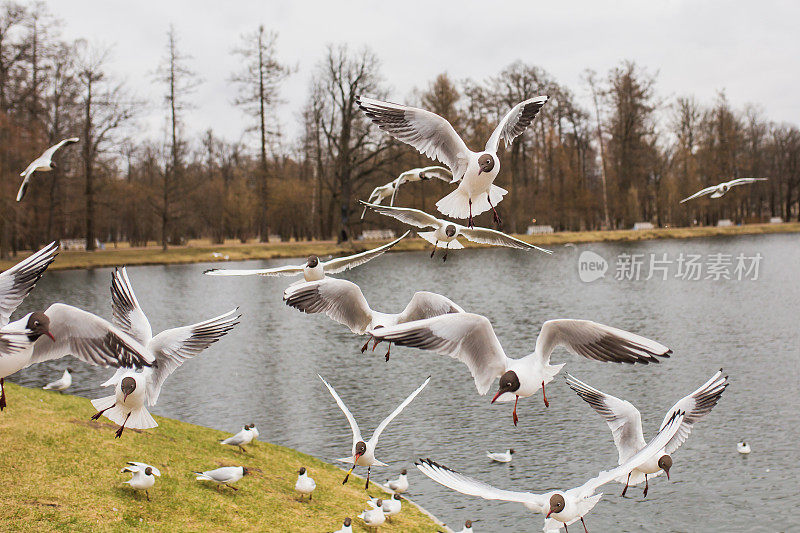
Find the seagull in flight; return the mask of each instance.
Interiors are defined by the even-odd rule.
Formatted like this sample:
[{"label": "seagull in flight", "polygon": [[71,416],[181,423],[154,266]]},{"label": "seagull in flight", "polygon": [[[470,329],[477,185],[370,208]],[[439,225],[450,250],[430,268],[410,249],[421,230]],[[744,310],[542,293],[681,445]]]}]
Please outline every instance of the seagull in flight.
[{"label": "seagull in flight", "polygon": [[[707,415],[717,403],[728,384],[728,376],[723,377],[721,368],[714,376],[693,392],[680,400],[668,411],[667,418],[678,409],[686,413],[679,437],[672,440],[670,447],[660,450],[639,466],[628,473],[626,477],[620,477],[616,481],[626,484],[620,496],[624,497],[629,486],[645,482],[644,497],[648,492],[648,474],[652,477],[664,472],[668,479],[673,460],[671,455],[688,437],[695,423]],[[619,453],[620,466],[646,446],[643,433],[640,412],[629,402],[599,391],[568,374],[567,383],[575,392],[604,418],[612,432],[615,444]]]},{"label": "seagull in flight", "polygon": [[530,244],[499,231],[481,227],[469,227],[460,225],[453,222],[437,218],[417,209],[383,206],[362,202],[361,203],[377,212],[397,219],[404,223],[420,228],[433,228],[435,231],[417,232],[418,236],[434,245],[431,257],[435,254],[437,247],[443,247],[445,251],[442,258],[445,262],[449,248],[462,250],[463,246],[458,240],[460,236],[477,243],[527,250],[534,249],[552,255],[552,251]]},{"label": "seagull in flight", "polygon": [[661,449],[669,448],[675,439],[680,440],[686,417],[685,411],[677,410],[670,413],[656,436],[641,450],[624,463],[613,469],[601,473],[580,486],[566,490],[553,490],[543,494],[499,489],[460,473],[429,459],[414,463],[420,471],[432,480],[453,490],[469,495],[481,497],[485,499],[518,502],[530,510],[545,515],[544,531],[558,531],[563,527],[568,531],[568,526],[580,520],[587,533],[584,517],[601,499],[603,493],[595,493],[601,486],[627,474],[641,465]]},{"label": "seagull in flight", "polygon": [[[289,286],[284,293],[284,301],[288,305],[308,314],[324,312],[333,320],[348,327],[353,333],[361,335],[375,329],[450,313],[464,313],[463,309],[445,296],[425,291],[417,291],[401,313],[384,313],[372,310],[358,285],[350,281],[333,278],[326,278],[318,281],[296,283]],[[361,348],[362,353],[366,350],[371,338]],[[388,362],[390,354],[390,348],[385,357]],[[373,352],[378,343],[377,340],[373,346]]]},{"label": "seagull in flight", "polygon": [[340,458],[336,461],[353,464],[341,484],[345,484],[356,466],[364,466],[368,467],[365,489],[368,489],[371,470],[371,466],[389,466],[375,458],[375,450],[380,436],[392,420],[398,416],[407,405],[423,390],[430,380],[430,375],[423,384],[414,391],[388,416],[380,423],[369,440],[365,442],[362,436],[358,425],[352,414],[332,386],[318,374],[319,377],[325,385],[348,420],[353,434],[352,457]]},{"label": "seagull in flight", "polygon": [[331,259],[327,261],[322,261],[315,255],[309,256],[305,264],[299,265],[289,265],[273,268],[244,270],[222,269],[207,269],[204,274],[212,276],[249,276],[253,275],[270,276],[286,276],[303,275],[305,281],[312,281],[324,279],[327,274],[336,274],[363,264],[383,254],[408,235],[411,231],[407,231],[399,238],[385,245],[353,255]]},{"label": "seagull in flight", "polygon": [[449,122],[441,116],[423,109],[357,96],[356,102],[362,110],[379,128],[398,140],[407,143],[430,158],[440,161],[452,170],[453,182],[460,182],[457,189],[437,202],[437,207],[442,214],[455,218],[468,219],[468,226],[473,227],[473,216],[492,209],[495,223],[499,225],[501,221],[495,207],[508,191],[493,184],[500,169],[500,161],[497,155],[501,139],[505,141],[506,149],[510,146],[515,138],[524,132],[547,101],[549,96],[538,96],[518,103],[502,119],[488,140],[482,152],[471,151]]},{"label": "seagull in flight", "polygon": [[747,178],[740,178],[705,188],[680,201],[680,204],[696,198],[711,194],[710,198],[718,198],[724,195],[733,187],[745,184],[750,184],[759,181],[765,181],[769,178],[760,178],[751,177]]},{"label": "seagull in flight", "polygon": [[469,367],[479,394],[485,395],[495,379],[499,377],[499,388],[492,400],[503,402],[514,401],[513,422],[517,425],[517,402],[519,398],[530,397],[541,389],[545,406],[550,407],[544,389],[565,364],[550,365],[550,357],[556,346],[562,346],[574,354],[598,361],[620,363],[658,363],[657,357],[669,357],[671,350],[662,344],[626,331],[587,320],[562,319],[546,321],[542,326],[533,353],[518,359],[509,358],[505,353],[488,319],[481,315],[470,313],[456,313],[370,331],[375,339],[389,341],[401,346],[408,346],[428,350],[460,360]]},{"label": "seagull in flight", "polygon": [[134,490],[144,490],[147,500],[150,501],[148,489],[153,487],[155,483],[155,476],[161,476],[160,472],[157,468],[145,463],[137,462],[128,462],[126,466],[120,472],[129,472],[133,474],[132,479],[122,482],[129,484]]},{"label": "seagull in flight", "polygon": [[52,146],[45,151],[26,168],[20,175],[23,179],[15,201],[19,202],[23,199],[27,190],[32,174],[37,171],[43,172],[53,170],[57,165],[51,160],[56,151],[63,146],[79,142],[80,138],[69,138],[63,140],[57,144]]},{"label": "seagull in flight", "polygon": [[[390,198],[389,206],[393,206],[397,191],[402,184],[409,182],[425,181],[436,178],[449,183],[452,177],[452,173],[447,168],[439,166],[429,166],[422,168],[417,168],[410,170],[404,172],[392,181],[382,186],[376,187],[369,196],[368,201],[370,203],[380,204],[385,198]],[[366,206],[362,212],[361,219],[363,220],[366,210]]]}]

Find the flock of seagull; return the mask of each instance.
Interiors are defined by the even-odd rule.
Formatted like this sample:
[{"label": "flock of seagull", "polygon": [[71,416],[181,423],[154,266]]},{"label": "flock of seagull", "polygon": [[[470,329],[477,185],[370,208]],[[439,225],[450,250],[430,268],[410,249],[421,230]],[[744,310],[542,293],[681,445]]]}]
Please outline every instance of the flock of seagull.
[{"label": "flock of seagull", "polygon": [[[565,365],[550,363],[556,347],[597,362],[640,364],[658,363],[672,353],[667,346],[637,334],[589,320],[556,319],[543,322],[533,352],[515,359],[506,354],[488,318],[468,311],[445,296],[430,292],[416,292],[401,313],[384,313],[371,308],[357,284],[330,276],[361,265],[383,254],[408,235],[408,231],[398,239],[368,251],[325,261],[313,255],[301,264],[262,269],[205,271],[211,276],[303,276],[284,290],[285,304],[307,314],[323,313],[355,334],[368,336],[360,351],[386,341],[388,362],[392,344],[431,351],[463,362],[472,375],[478,394],[486,395],[497,378],[499,384],[490,402],[514,402],[512,422],[518,425],[517,401],[540,393],[545,407],[550,407],[545,388]],[[71,355],[86,363],[118,369],[102,386],[114,387],[111,395],[92,400],[96,419],[104,416],[118,425],[115,437],[121,437],[125,428],[148,429],[158,426],[146,407],[155,405],[166,379],[183,364],[231,332],[242,318],[236,309],[195,324],[167,330],[154,335],[125,268],[114,269],[111,281],[112,320],[60,302],[10,322],[11,316],[58,255],[53,242],[0,275],[0,411],[8,405],[2,379],[32,364]],[[355,99],[359,107],[381,130],[447,166],[413,169],[372,192],[361,216],[369,209],[425,231],[417,234],[437,248],[444,248],[443,261],[449,250],[463,248],[458,238],[486,244],[552,253],[494,229],[475,227],[474,216],[492,209],[496,225],[502,224],[495,207],[509,191],[493,185],[501,167],[497,154],[501,141],[508,147],[532,122],[549,97],[541,96],[520,102],[503,117],[481,152],[471,151],[447,120],[427,110],[361,97]],[[623,497],[630,486],[644,483],[644,496],[648,493],[650,480],[663,472],[669,478],[675,452],[695,426],[718,402],[729,381],[720,368],[708,381],[670,407],[653,438],[645,440],[639,412],[631,403],[601,391],[568,374],[566,383],[607,422],[619,454],[618,466],[602,472],[578,487],[539,493],[498,489],[430,459],[420,459],[414,466],[431,480],[461,493],[487,499],[518,502],[545,517],[544,531],[555,531],[580,521],[601,499],[600,487],[614,481],[624,484]],[[349,424],[353,435],[348,455],[337,461],[351,465],[342,483],[347,483],[355,467],[366,467],[365,489],[369,488],[372,466],[389,466],[375,457],[379,438],[386,428],[429,385],[430,376],[384,419],[366,441],[351,411],[330,383],[318,375]],[[467,220],[466,226],[413,209],[393,206],[401,184],[434,178],[458,184],[455,190],[437,202],[437,209],[448,217]],[[360,518],[367,528],[377,528],[402,509],[402,495],[410,488],[406,470],[385,485],[394,495],[386,499],[370,499]],[[249,473],[245,466],[230,466],[195,473],[196,479],[230,487]],[[61,146],[80,141],[72,137],[48,149],[25,170],[17,199],[22,201],[34,172],[53,169],[52,157]],[[122,471],[131,473],[130,487],[147,492],[161,474],[155,466],[131,461]],[[244,449],[259,436],[253,423],[220,443]],[[316,484],[304,466],[298,472],[295,488],[301,499],[311,501]],[[744,178],[704,189],[685,200],[708,194],[719,198],[731,187],[767,178]],[[71,368],[59,379],[44,388],[64,392],[72,383]],[[495,462],[510,462],[514,449],[486,455]],[[352,532],[352,518],[345,518],[340,532]],[[464,531],[472,532],[472,521],[466,521]]]}]

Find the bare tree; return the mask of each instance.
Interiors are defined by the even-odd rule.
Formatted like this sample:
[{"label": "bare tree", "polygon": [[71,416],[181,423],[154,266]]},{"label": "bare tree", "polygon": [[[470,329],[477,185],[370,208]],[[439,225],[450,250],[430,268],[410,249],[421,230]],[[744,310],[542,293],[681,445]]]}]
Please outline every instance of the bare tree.
[{"label": "bare tree", "polygon": [[584,73],[584,80],[589,85],[592,95],[596,118],[597,134],[601,163],[600,167],[601,175],[603,206],[603,218],[605,228],[610,229],[610,222],[608,206],[607,181],[605,146],[602,129],[602,123],[600,117],[600,105],[599,101],[600,97],[596,77],[596,72],[588,68]]}]

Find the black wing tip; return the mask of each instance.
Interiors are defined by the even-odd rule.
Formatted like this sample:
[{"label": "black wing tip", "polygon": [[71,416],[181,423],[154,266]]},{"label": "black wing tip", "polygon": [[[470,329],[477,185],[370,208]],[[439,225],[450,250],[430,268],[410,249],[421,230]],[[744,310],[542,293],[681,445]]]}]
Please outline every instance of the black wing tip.
[{"label": "black wing tip", "polygon": [[221,269],[216,268],[212,268],[210,269],[205,269],[207,270],[203,271],[203,274],[208,274],[212,272],[215,272],[221,270]]}]

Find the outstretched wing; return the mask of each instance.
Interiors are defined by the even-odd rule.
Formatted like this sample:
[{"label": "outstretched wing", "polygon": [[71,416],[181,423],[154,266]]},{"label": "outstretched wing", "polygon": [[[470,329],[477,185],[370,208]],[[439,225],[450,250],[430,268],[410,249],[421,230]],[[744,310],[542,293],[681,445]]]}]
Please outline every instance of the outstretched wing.
[{"label": "outstretched wing", "polygon": [[390,249],[411,232],[409,230],[400,237],[391,242],[384,245],[358,254],[333,259],[322,263],[325,274],[332,274],[341,272],[345,270],[350,269],[365,263],[381,255]]},{"label": "outstretched wing", "polygon": [[545,362],[549,362],[551,353],[556,346],[563,346],[572,353],[591,359],[606,362],[647,364],[651,362],[658,363],[657,357],[668,357],[672,350],[657,342],[623,330],[586,320],[560,319],[547,321],[543,325],[536,343],[536,352]]},{"label": "outstretched wing", "polygon": [[730,181],[726,184],[730,187],[736,186],[740,185],[753,183],[757,181],[765,181],[769,178],[760,178],[750,177],[748,178],[738,178]]},{"label": "outstretched wing", "polygon": [[450,183],[452,179],[452,172],[447,168],[439,166],[430,166],[419,169],[417,169],[419,173],[421,179],[425,180],[435,178],[445,182]]},{"label": "outstretched wing", "polygon": [[261,269],[238,270],[232,269],[211,269],[204,271],[204,274],[212,276],[249,276],[253,275],[270,276],[289,276],[302,274],[304,265],[286,265],[280,267]]},{"label": "outstretched wing", "polygon": [[112,275],[112,287],[111,285],[113,323],[143,345],[147,345],[152,338],[152,328],[134,293],[126,268],[116,268]]},{"label": "outstretched wing", "polygon": [[58,252],[58,246],[55,241],[43,248],[4,272],[0,273],[0,327],[7,325],[13,313],[35,286],[49,266],[54,260]]},{"label": "outstretched wing", "polygon": [[498,500],[522,503],[535,512],[541,512],[548,500],[545,496],[531,493],[505,490],[494,487],[488,484],[474,479],[428,459],[421,459],[414,464],[422,473],[434,481],[460,493],[479,497],[489,500]]},{"label": "outstretched wing", "polygon": [[357,442],[362,440],[361,432],[352,414],[334,389],[319,373],[318,376],[326,386],[340,408],[345,415],[351,427],[353,434],[353,447]]},{"label": "outstretched wing", "polygon": [[711,186],[706,188],[705,188],[682,200],[678,203],[683,203],[698,197],[702,196],[707,195],[713,192],[717,189],[717,186]]},{"label": "outstretched wing", "polygon": [[310,314],[323,312],[333,320],[348,327],[353,333],[360,334],[365,333],[372,320],[373,313],[360,288],[356,284],[346,280],[327,277],[321,280],[301,283],[290,285],[284,292],[284,300],[286,304],[299,310]]},{"label": "outstretched wing", "polygon": [[619,464],[622,464],[640,450],[646,446],[642,428],[641,413],[629,402],[607,394],[584,383],[568,374],[566,383],[586,402],[599,414],[604,418],[612,433],[614,441],[619,453]]},{"label": "outstretched wing", "polygon": [[135,472],[140,470],[143,471],[149,466],[152,470],[153,475],[157,476],[161,476],[160,472],[157,468],[145,463],[139,462],[127,462],[129,466],[122,470],[124,471]]},{"label": "outstretched wing", "polygon": [[62,146],[79,142],[81,140],[78,138],[67,138],[52,146],[47,149],[40,157],[42,159],[51,160],[56,151],[62,147]]},{"label": "outstretched wing", "polygon": [[466,312],[462,308],[447,297],[434,293],[426,291],[419,291],[414,294],[404,310],[398,317],[398,323],[403,323],[421,320],[451,313],[462,313]]},{"label": "outstretched wing", "polygon": [[482,395],[487,393],[494,379],[506,371],[507,358],[487,318],[473,313],[452,313],[389,327],[376,329],[370,332],[376,339],[389,341],[401,346],[409,346],[431,351],[457,359],[467,365],[474,379],[477,390]]},{"label": "outstretched wing", "polygon": [[661,427],[663,429],[669,422],[674,412],[680,411],[686,413],[677,432],[665,447],[665,453],[671,454],[685,442],[693,428],[693,425],[709,413],[717,403],[728,384],[728,376],[723,376],[721,368],[715,375],[695,391],[678,401],[666,415]]},{"label": "outstretched wing", "polygon": [[440,161],[450,168],[455,181],[460,180],[466,171],[468,165],[470,150],[448,121],[439,115],[422,109],[361,97],[357,97],[356,102],[369,118],[381,129],[393,137],[412,146],[429,157]]},{"label": "outstretched wing", "polygon": [[427,385],[430,382],[431,376],[430,376],[413,392],[388,416],[378,425],[370,439],[370,441],[376,446],[380,435],[394,418],[398,416],[406,406],[408,406],[413,400]]},{"label": "outstretched wing", "polygon": [[371,204],[361,201],[362,204],[380,214],[395,218],[400,221],[413,226],[421,228],[425,228],[430,227],[437,228],[440,223],[439,219],[422,211],[416,209],[386,206]]},{"label": "outstretched wing", "polygon": [[519,249],[533,249],[541,251],[548,254],[552,254],[552,251],[536,246],[515,238],[502,232],[486,228],[479,227],[473,228],[464,227],[460,229],[460,234],[469,240],[474,242],[493,245],[509,247]]},{"label": "outstretched wing", "polygon": [[505,115],[496,128],[487,142],[485,148],[486,152],[496,153],[499,147],[500,138],[504,139],[506,148],[510,146],[515,138],[524,132],[531,123],[540,110],[548,100],[549,96],[537,96],[537,97],[526,100],[516,105]]},{"label": "outstretched wing", "polygon": [[236,314],[238,308],[216,317],[193,325],[167,330],[155,336],[149,344],[149,347],[155,355],[157,366],[147,380],[147,392],[148,404],[152,406],[156,404],[163,383],[170,374],[187,360],[197,355],[214,343],[218,341],[237,325],[241,316]]}]

